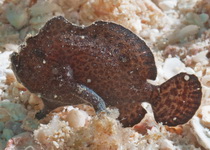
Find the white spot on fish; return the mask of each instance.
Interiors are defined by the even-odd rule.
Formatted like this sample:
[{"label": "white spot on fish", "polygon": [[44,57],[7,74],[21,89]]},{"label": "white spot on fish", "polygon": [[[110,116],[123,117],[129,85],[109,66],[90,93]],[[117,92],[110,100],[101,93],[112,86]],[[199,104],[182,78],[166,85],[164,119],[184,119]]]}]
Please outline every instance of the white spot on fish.
[{"label": "white spot on fish", "polygon": [[185,81],[188,81],[190,79],[189,75],[185,75],[184,78]]},{"label": "white spot on fish", "polygon": [[87,79],[87,83],[91,83],[91,79]]},{"label": "white spot on fish", "polygon": [[81,39],[85,39],[85,36],[81,36],[80,35]]}]

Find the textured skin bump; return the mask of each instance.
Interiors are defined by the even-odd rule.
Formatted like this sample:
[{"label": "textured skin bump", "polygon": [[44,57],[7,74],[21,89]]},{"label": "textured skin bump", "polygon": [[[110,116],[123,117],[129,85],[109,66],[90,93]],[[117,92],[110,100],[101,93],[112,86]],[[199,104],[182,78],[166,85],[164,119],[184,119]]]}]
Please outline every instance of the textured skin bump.
[{"label": "textured skin bump", "polygon": [[[159,93],[157,87],[147,83],[147,79],[155,79],[157,75],[157,70],[155,64],[154,57],[146,43],[129,30],[119,25],[112,23],[99,21],[87,27],[74,26],[62,17],[56,17],[49,21],[45,25],[36,36],[30,38],[26,41],[26,45],[22,45],[20,53],[14,53],[11,58],[13,71],[20,82],[33,93],[39,93],[43,99],[46,107],[50,110],[59,106],[72,104],[76,104],[84,102],[91,103],[95,109],[105,109],[104,101],[107,106],[113,106],[119,108],[120,114],[119,120],[126,126],[131,126],[139,122],[144,116],[146,112],[141,106],[141,102],[150,102],[157,113],[162,106],[166,106],[164,95]],[[167,92],[173,92],[167,90],[168,86],[176,84],[170,80],[167,84],[165,92],[165,86],[161,87],[162,93]],[[190,102],[200,101],[199,97],[194,97],[189,99]],[[156,119],[165,122],[171,117],[161,119],[157,114]],[[192,93],[195,91],[192,87],[187,93]],[[181,122],[186,122],[188,118],[184,117],[184,121],[180,118]],[[179,85],[186,84],[182,80]],[[191,108],[194,114],[196,110]],[[182,94],[179,98],[183,98]],[[175,101],[174,103],[180,104]],[[179,87],[184,88],[184,86]]]}]

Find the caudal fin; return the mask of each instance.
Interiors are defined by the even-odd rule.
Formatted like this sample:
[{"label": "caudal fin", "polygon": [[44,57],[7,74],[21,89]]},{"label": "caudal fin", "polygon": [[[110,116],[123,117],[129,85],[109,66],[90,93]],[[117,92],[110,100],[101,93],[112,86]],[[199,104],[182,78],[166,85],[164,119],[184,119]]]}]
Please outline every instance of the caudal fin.
[{"label": "caudal fin", "polygon": [[180,73],[158,87],[159,96],[157,100],[152,104],[155,117],[155,118],[157,122],[161,122],[166,125],[173,126],[174,126],[188,122],[193,116],[199,107],[201,102],[202,93],[201,89],[201,85],[198,79],[195,75],[191,75],[184,73]]}]

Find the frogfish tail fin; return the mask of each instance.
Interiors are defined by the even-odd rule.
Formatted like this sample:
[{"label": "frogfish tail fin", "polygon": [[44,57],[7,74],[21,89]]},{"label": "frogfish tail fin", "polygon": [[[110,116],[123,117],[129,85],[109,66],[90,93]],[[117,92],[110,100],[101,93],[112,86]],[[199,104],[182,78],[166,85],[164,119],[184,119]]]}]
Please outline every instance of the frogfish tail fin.
[{"label": "frogfish tail fin", "polygon": [[157,88],[159,94],[158,99],[154,101],[153,106],[154,115],[157,122],[161,122],[165,125],[172,126],[174,126],[188,122],[194,115],[199,107],[201,103],[202,93],[201,85],[198,79],[195,75],[190,75],[185,73],[181,73],[173,77],[166,82],[159,86]]}]

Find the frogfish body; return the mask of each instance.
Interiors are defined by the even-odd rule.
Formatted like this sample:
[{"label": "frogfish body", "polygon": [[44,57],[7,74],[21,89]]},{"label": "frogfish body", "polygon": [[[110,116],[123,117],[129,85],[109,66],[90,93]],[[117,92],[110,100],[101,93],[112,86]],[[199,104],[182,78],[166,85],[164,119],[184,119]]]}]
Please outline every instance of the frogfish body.
[{"label": "frogfish body", "polygon": [[159,86],[153,85],[147,82],[147,79],[156,80],[157,72],[153,54],[143,40],[129,30],[120,25],[114,23],[99,21],[87,27],[74,26],[62,17],[56,17],[48,21],[36,36],[28,38],[25,45],[22,45],[19,53],[15,53],[11,56],[12,66],[14,72],[17,78],[27,89],[33,93],[40,94],[45,104],[46,110],[51,110],[59,106],[82,103],[89,103],[98,111],[106,110],[106,106],[118,107],[120,114],[119,119],[124,126],[132,126],[139,122],[144,116],[146,112],[141,105],[142,102],[149,102],[152,106],[155,118],[157,122],[162,122],[167,125],[173,126],[185,123],[193,116],[200,105],[201,101],[201,85],[196,76],[183,73],[178,74]]}]

